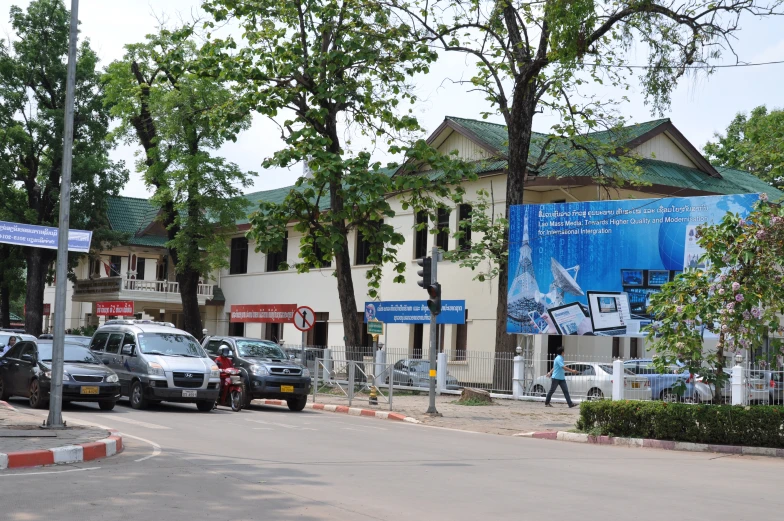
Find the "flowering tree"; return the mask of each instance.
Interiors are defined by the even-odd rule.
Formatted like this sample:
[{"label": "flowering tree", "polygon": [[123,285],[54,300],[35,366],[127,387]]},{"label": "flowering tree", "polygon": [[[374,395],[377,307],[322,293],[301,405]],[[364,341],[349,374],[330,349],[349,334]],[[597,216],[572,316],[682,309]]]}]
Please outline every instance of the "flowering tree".
[{"label": "flowering tree", "polygon": [[[744,350],[750,353],[761,345],[770,334],[784,332],[780,316],[784,311],[784,207],[771,203],[766,194],[761,194],[759,202],[745,219],[736,214],[728,213],[719,224],[698,227],[698,244],[706,251],[702,258],[707,268],[684,272],[652,298],[652,311],[660,319],[649,329],[648,336],[657,352],[656,363],[663,368],[678,362],[684,364],[691,374],[700,373],[708,384],[714,384],[716,400],[727,377],[723,370],[726,356]],[[715,351],[703,350],[704,331],[718,334],[718,343]],[[784,355],[784,346],[779,338],[771,338],[773,348]]]}]

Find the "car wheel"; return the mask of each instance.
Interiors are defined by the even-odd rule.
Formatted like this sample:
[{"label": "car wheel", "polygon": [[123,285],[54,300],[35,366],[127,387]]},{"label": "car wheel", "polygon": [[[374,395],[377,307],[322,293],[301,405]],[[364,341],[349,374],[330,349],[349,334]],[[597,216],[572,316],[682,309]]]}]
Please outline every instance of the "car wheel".
[{"label": "car wheel", "polygon": [[216,401],[209,401],[203,400],[196,403],[198,411],[203,412],[209,412],[213,410],[215,406]]},{"label": "car wheel", "polygon": [[543,386],[539,385],[535,385],[532,390],[532,392],[533,396],[542,397],[546,396],[545,390]]},{"label": "car wheel", "polygon": [[149,406],[149,402],[144,395],[144,390],[141,381],[135,381],[131,387],[130,396],[130,401],[132,408],[139,410],[144,410]]},{"label": "car wheel", "polygon": [[590,400],[599,400],[604,399],[604,395],[602,391],[600,389],[596,388],[591,388],[587,394],[587,399]]},{"label": "car wheel", "polygon": [[0,377],[0,400],[6,401],[4,400],[6,400],[11,396],[7,389],[5,385],[2,377]]},{"label": "car wheel", "polygon": [[287,400],[287,404],[290,410],[296,412],[302,411],[304,409],[307,402],[307,396]]},{"label": "car wheel", "polygon": [[106,411],[110,411],[114,409],[116,402],[111,400],[106,400],[108,401],[100,401],[99,404],[100,410]]},{"label": "car wheel", "polygon": [[670,403],[674,403],[680,401],[680,397],[671,389],[666,389],[661,392],[660,397],[662,401]]},{"label": "car wheel", "polygon": [[29,392],[29,398],[30,406],[35,409],[40,409],[45,407],[48,401],[43,398],[42,393],[38,380],[36,379],[31,382]]},{"label": "car wheel", "polygon": [[242,411],[243,403],[243,393],[237,390],[231,391],[231,407],[233,411],[238,412]]}]

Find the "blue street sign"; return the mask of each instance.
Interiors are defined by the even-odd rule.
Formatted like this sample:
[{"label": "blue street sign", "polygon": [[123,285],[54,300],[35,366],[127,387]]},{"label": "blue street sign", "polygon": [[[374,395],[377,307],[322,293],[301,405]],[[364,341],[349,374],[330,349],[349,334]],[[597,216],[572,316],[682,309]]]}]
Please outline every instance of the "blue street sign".
[{"label": "blue street sign", "polygon": [[[365,302],[364,322],[375,319],[383,323],[418,324],[430,323],[431,315],[425,300],[420,301],[397,301]],[[465,300],[443,300],[441,313],[437,317],[437,324],[465,324]]]},{"label": "blue street sign", "polygon": [[[49,249],[57,249],[58,243],[58,228],[0,221],[0,243]],[[68,250],[83,253],[89,252],[92,232],[80,230],[69,230],[68,243]]]}]

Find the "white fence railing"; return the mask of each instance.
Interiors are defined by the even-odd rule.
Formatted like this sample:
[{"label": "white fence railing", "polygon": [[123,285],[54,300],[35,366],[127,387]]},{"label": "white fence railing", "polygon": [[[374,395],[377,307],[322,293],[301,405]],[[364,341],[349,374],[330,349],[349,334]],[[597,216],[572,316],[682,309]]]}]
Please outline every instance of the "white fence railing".
[{"label": "white fence railing", "polygon": [[[128,291],[138,291],[164,293],[174,293],[179,294],[179,283],[170,281],[152,281],[122,278],[122,289]],[[213,286],[209,284],[199,284],[197,288],[197,292],[198,296],[213,297]]]}]

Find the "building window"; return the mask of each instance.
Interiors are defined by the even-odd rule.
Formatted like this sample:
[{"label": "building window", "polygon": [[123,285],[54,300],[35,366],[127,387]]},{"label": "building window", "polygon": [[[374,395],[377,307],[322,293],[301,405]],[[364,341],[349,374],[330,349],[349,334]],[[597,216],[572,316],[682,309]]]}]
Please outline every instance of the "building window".
[{"label": "building window", "polygon": [[640,358],[639,349],[639,339],[637,338],[631,338],[630,341],[630,359],[635,359]]},{"label": "building window", "polygon": [[472,206],[468,204],[461,204],[458,208],[458,215],[459,219],[458,230],[464,234],[458,239],[458,248],[461,250],[468,250],[471,246],[471,232]]},{"label": "building window", "polygon": [[144,258],[137,258],[137,272],[136,279],[139,280],[144,280],[145,278],[146,259]]},{"label": "building window", "polygon": [[247,273],[248,253],[248,240],[244,237],[237,238],[233,238],[231,242],[230,267],[229,274],[242,274]]},{"label": "building window", "polygon": [[421,359],[423,352],[423,324],[413,324],[413,332],[412,355],[412,359]]},{"label": "building window", "polygon": [[612,340],[612,357],[615,358],[619,358],[621,357],[620,350],[620,338],[618,337],[613,337]]},{"label": "building window", "polygon": [[243,337],[245,334],[245,323],[229,323],[229,336],[234,336]]},{"label": "building window", "polygon": [[[370,243],[365,236],[360,230],[357,230],[357,237],[355,261],[355,265],[364,265],[371,264],[370,257]],[[381,225],[383,224],[383,220],[371,224],[375,229],[380,230]]]},{"label": "building window", "polygon": [[448,251],[449,231],[449,219],[451,211],[447,208],[439,207],[437,211],[437,223],[436,246],[440,248],[444,252]]},{"label": "building window", "polygon": [[156,270],[157,270],[156,276],[156,280],[161,281],[166,281],[168,278],[168,256],[164,255],[161,259],[157,264]]},{"label": "building window", "polygon": [[328,346],[328,330],[329,312],[315,312],[315,322],[314,327],[309,330],[306,335],[307,345],[313,347],[324,347]]},{"label": "building window", "polygon": [[265,326],[265,339],[274,342],[279,343],[283,336],[283,323],[266,323]]},{"label": "building window", "polygon": [[288,232],[285,232],[281,251],[277,252],[271,252],[267,254],[267,261],[266,272],[273,272],[280,271],[280,265],[287,262],[288,234]]},{"label": "building window", "polygon": [[102,262],[100,258],[96,258],[91,260],[90,259],[89,277],[93,277],[97,278],[100,277],[101,269]]},{"label": "building window", "polygon": [[110,271],[109,276],[114,277],[121,276],[121,256],[110,256]]},{"label": "building window", "polygon": [[427,256],[428,220],[427,212],[421,211],[416,213],[415,218],[415,250],[414,257],[417,259],[422,258]]},{"label": "building window", "polygon": [[466,323],[456,325],[455,338],[455,348],[453,358],[454,361],[466,361],[467,357],[467,327],[468,311],[465,309],[465,317]]}]

